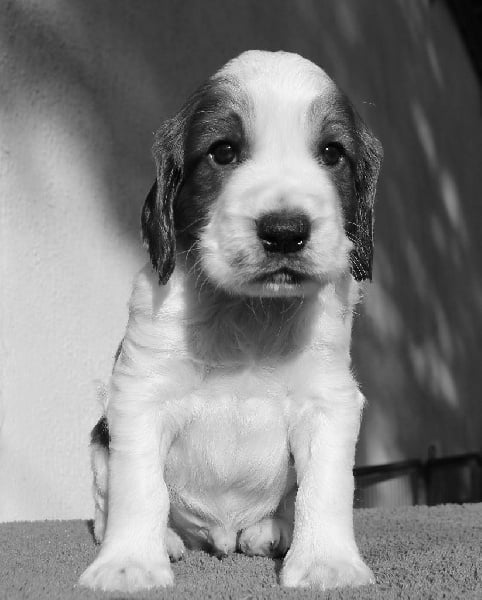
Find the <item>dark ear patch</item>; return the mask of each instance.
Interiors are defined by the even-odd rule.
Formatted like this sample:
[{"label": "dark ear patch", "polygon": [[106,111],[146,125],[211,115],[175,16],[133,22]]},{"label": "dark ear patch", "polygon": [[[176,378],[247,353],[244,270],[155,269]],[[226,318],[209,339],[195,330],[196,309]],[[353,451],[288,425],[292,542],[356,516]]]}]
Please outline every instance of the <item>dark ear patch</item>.
[{"label": "dark ear patch", "polygon": [[141,221],[143,241],[147,246],[149,253],[152,266],[159,274],[159,283],[166,284],[175,266],[175,234],[174,230],[172,201],[165,197],[160,189],[157,179],[152,186],[147,196],[142,210]]},{"label": "dark ear patch", "polygon": [[348,225],[348,234],[354,245],[350,258],[352,275],[358,281],[372,279],[374,214],[373,210],[377,181],[383,155],[383,150],[380,143],[367,128],[359,116],[355,113],[355,125],[358,147],[354,177],[355,197],[356,207],[353,222]]},{"label": "dark ear patch", "polygon": [[166,122],[157,135],[154,153],[157,165],[157,178],[146,198],[142,212],[141,221],[143,239],[148,248],[152,267],[159,272],[159,283],[166,284],[174,269],[175,261],[176,244],[173,211],[174,200],[182,181],[183,165],[183,139],[178,120],[173,119]]},{"label": "dark ear patch", "polygon": [[381,144],[370,132],[344,93],[336,88],[326,96],[318,96],[311,107],[314,126],[317,156],[319,156],[319,144],[321,139],[323,144],[336,142],[342,146],[347,156],[346,168],[332,170],[334,183],[339,191],[345,222],[345,231],[353,246],[350,256],[350,267],[353,278],[358,281],[372,278],[374,206],[376,186],[383,153]]},{"label": "dark ear patch", "polygon": [[[189,165],[186,158],[186,147],[189,132],[192,127],[196,111],[212,115],[213,106],[198,110],[201,104],[211,97],[211,104],[217,105],[225,95],[220,88],[227,82],[218,78],[211,78],[191,95],[175,117],[166,121],[156,134],[153,153],[157,169],[157,178],[144,203],[141,222],[143,239],[148,248],[153,268],[158,271],[160,284],[166,284],[174,269],[176,250],[176,226],[175,221],[176,199],[185,181],[189,176]],[[208,132],[212,128],[206,127]]]}]

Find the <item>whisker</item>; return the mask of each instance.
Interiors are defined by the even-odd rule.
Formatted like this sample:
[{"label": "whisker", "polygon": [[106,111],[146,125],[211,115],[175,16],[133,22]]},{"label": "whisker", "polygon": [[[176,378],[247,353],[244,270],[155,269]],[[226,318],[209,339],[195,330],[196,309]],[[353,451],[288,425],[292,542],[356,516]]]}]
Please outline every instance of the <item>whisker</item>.
[{"label": "whisker", "polygon": [[192,222],[187,225],[183,228],[179,230],[178,229],[178,233],[182,233],[181,234],[185,232],[190,228],[206,220],[206,217],[204,216],[200,216],[202,217],[199,217]]}]

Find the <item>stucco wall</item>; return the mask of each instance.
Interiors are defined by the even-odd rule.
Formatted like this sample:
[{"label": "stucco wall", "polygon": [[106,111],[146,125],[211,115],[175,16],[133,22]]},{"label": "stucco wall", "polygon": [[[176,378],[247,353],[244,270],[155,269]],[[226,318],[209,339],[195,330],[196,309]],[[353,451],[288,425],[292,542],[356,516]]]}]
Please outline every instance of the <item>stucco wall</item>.
[{"label": "stucco wall", "polygon": [[379,188],[376,228],[375,282],[370,287],[356,327],[354,353],[356,371],[369,400],[359,447],[359,463],[374,463],[425,455],[428,444],[437,443],[442,454],[481,449],[482,405],[478,396],[482,383],[479,355],[482,292],[479,179],[482,138],[480,90],[454,25],[441,2],[384,0],[222,1],[175,1],[9,0],[0,5],[1,243],[0,520],[87,517],[92,515],[87,444],[89,430],[101,411],[95,400],[95,380],[108,378],[114,352],[124,330],[132,276],[146,259],[139,240],[138,214],[154,174],[150,151],[153,131],[205,77],[238,52],[248,48],[283,49],[299,52],[323,66],[352,99],[384,144],[386,156]]}]

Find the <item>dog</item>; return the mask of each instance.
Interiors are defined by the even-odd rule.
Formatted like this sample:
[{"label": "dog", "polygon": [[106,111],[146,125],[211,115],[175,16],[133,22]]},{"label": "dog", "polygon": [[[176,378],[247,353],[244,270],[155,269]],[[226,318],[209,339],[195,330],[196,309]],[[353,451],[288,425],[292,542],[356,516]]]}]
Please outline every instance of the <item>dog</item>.
[{"label": "dog", "polygon": [[211,551],[221,557],[238,550],[248,555],[285,557],[279,579],[282,586],[328,588],[374,583],[374,576],[359,554],[353,533],[353,463],[364,399],[351,371],[350,350],[352,318],[364,281],[372,279],[373,203],[383,149],[344,95],[321,68],[294,53],[247,51],[229,62],[194,93],[175,117],[167,121],[156,134],[153,151],[158,174],[142,210],[142,231],[151,261],[137,276],[130,301],[128,324],[106,392],[105,414],[92,433],[92,457],[96,509],[95,536],[102,544],[98,556],[82,575],[79,583],[90,588],[129,591],[174,584],[170,561],[181,558],[186,547]]}]

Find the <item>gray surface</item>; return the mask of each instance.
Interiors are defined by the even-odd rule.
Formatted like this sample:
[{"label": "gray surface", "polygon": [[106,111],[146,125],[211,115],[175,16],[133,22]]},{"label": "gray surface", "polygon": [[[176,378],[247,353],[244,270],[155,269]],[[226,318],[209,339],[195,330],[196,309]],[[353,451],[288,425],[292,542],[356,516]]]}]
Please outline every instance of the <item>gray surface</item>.
[{"label": "gray surface", "polygon": [[[284,590],[276,581],[280,564],[271,560],[234,555],[222,561],[201,552],[189,552],[183,561],[173,565],[176,581],[175,588],[132,595],[136,598],[178,599],[195,598],[251,599],[258,598],[347,598],[366,599],[389,598],[426,599],[430,598],[465,599],[482,599],[482,504],[460,506],[412,507],[387,510],[372,509],[355,511],[356,532],[361,551],[376,575],[377,585],[322,594],[313,590]],[[98,551],[92,539],[88,523],[81,521],[47,521],[43,522],[0,524],[0,598],[64,599],[69,598],[124,598],[129,595],[95,593],[76,586],[76,580]]]}]

